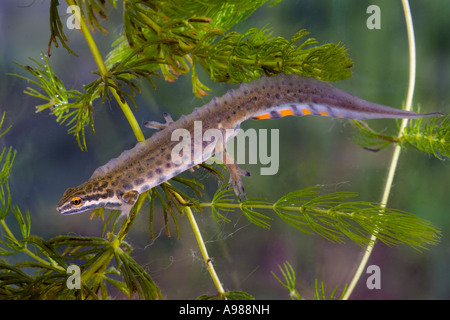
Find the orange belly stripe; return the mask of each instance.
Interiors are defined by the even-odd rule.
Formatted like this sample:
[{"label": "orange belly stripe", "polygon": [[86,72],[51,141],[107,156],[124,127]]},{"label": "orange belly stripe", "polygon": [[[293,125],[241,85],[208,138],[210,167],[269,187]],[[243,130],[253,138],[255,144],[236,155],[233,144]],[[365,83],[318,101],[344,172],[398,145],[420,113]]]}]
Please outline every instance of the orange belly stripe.
[{"label": "orange belly stripe", "polygon": [[287,110],[280,110],[280,113],[281,117],[282,117],[290,115],[294,115],[293,111],[289,109],[285,109]]},{"label": "orange belly stripe", "polygon": [[270,115],[268,114],[263,114],[253,117],[253,119],[270,119]]},{"label": "orange belly stripe", "polygon": [[312,114],[311,111],[310,111],[307,109],[302,109],[303,116],[304,115],[311,115]]}]

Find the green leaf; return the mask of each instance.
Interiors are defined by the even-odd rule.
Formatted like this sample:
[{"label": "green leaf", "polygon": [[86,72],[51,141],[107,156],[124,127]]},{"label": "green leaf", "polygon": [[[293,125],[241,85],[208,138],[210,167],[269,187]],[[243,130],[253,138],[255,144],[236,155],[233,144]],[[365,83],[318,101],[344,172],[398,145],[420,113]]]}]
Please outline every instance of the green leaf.
[{"label": "green leaf", "polygon": [[272,270],[271,273],[276,280],[284,287],[288,290],[290,298],[293,300],[294,299],[299,300],[303,300],[296,288],[296,277],[294,269],[288,261],[287,260],[284,264],[283,262],[283,267],[279,266],[278,265],[280,272],[281,272],[284,279],[284,281],[277,276]]},{"label": "green leaf", "polygon": [[248,220],[254,224],[261,227],[268,229],[270,228],[270,223],[268,222],[274,219],[270,217],[269,217],[254,210],[253,211],[253,207],[260,206],[270,206],[272,205],[268,202],[255,199],[250,199],[243,201],[240,205],[241,210]]},{"label": "green leaf", "polygon": [[372,243],[371,236],[375,234],[378,239],[388,245],[407,244],[418,250],[423,249],[430,245],[435,245],[439,242],[440,231],[428,221],[415,216],[409,213],[400,210],[385,208],[380,204],[370,202],[356,201],[343,202],[343,200],[356,197],[357,193],[349,192],[337,192],[319,195],[320,186],[315,186],[288,193],[274,203],[258,200],[248,200],[238,204],[232,203],[223,189],[219,189],[214,198],[213,202],[209,204],[204,204],[212,207],[214,217],[218,215],[219,210],[229,211],[233,209],[240,209],[252,223],[265,228],[269,228],[269,222],[272,218],[255,210],[272,210],[286,223],[299,231],[312,234],[317,234],[332,242],[343,243],[348,239],[363,247]]},{"label": "green leaf", "polygon": [[246,292],[242,291],[226,291],[223,296],[219,295],[211,296],[212,295],[203,294],[196,298],[196,300],[222,300],[226,299],[229,300],[254,300],[254,297],[250,294]]},{"label": "green leaf", "polygon": [[44,62],[44,64],[30,58],[37,66],[36,68],[17,64],[34,76],[36,80],[23,76],[14,74],[13,75],[31,82],[43,91],[43,93],[28,86],[24,92],[29,95],[46,101],[46,103],[36,106],[36,112],[40,112],[46,109],[51,109],[50,113],[56,117],[56,121],[69,127],[68,133],[73,134],[81,150],[86,150],[85,135],[85,126],[90,125],[95,134],[92,115],[92,101],[98,97],[97,86],[90,91],[88,91],[84,94],[75,90],[66,90],[64,83],[56,76],[56,74],[50,66],[48,61],[48,57],[41,53],[41,58]]},{"label": "green leaf", "polygon": [[26,238],[30,236],[31,225],[30,216],[28,212],[25,213],[25,218],[23,215],[20,209],[16,206],[14,206],[12,210],[13,213],[18,223],[22,238]]},{"label": "green leaf", "polygon": [[137,293],[139,298],[149,299],[153,300],[158,299],[162,299],[162,296],[160,290],[151,278],[143,268],[126,253],[119,249],[118,248],[116,259],[120,259],[116,263],[120,266],[120,270],[125,280],[128,290],[129,294],[129,298],[133,299],[135,293]]},{"label": "green leaf", "polygon": [[5,156],[6,148],[1,151],[0,158],[0,206],[1,204],[0,211],[0,221],[4,220],[10,211],[11,205],[11,198],[8,180],[11,168],[13,164],[15,157],[15,151],[13,152],[11,146]]},{"label": "green leaf", "polygon": [[[88,26],[91,30],[97,29],[104,33],[108,32],[101,26],[99,21],[97,17],[98,16],[106,20],[108,19],[106,3],[106,0],[76,0],[76,4],[80,9],[80,14],[87,20]],[[115,9],[116,7],[116,0],[107,0]]]},{"label": "green leaf", "polygon": [[232,203],[235,197],[230,194],[227,189],[229,187],[226,185],[222,185],[215,193],[213,198],[211,202],[211,208],[213,217],[217,224],[220,220],[227,223],[231,221],[231,220],[226,217],[222,214],[220,213],[219,208],[223,211],[232,211],[235,209],[222,206],[220,205],[223,204],[228,204]]},{"label": "green leaf", "polygon": [[[325,44],[317,47],[317,40],[310,38],[304,39],[308,32],[300,30],[289,40],[279,37],[272,37],[270,32],[265,28],[259,29],[253,28],[242,34],[237,32],[226,32],[230,27],[244,19],[265,1],[235,1],[227,2],[210,0],[206,2],[202,1],[191,1],[182,5],[176,0],[161,2],[156,2],[151,6],[144,6],[138,1],[126,2],[124,11],[124,36],[114,43],[114,48],[108,55],[106,65],[110,68],[119,64],[124,72],[130,74],[134,72],[154,72],[159,68],[167,81],[174,81],[178,75],[188,73],[191,65],[193,92],[199,98],[209,90],[197,77],[197,62],[215,82],[247,82],[263,75],[269,75],[283,72],[288,74],[293,72],[307,76],[312,76],[325,81],[334,81],[350,77],[352,63],[348,56],[345,48],[340,44]],[[198,17],[198,12],[206,14],[208,18]]]},{"label": "green leaf", "polygon": [[434,156],[440,160],[450,157],[450,118],[446,116],[444,117],[434,117],[427,121],[423,118],[413,119],[409,120],[408,125],[398,138],[391,135],[387,135],[379,133],[370,128],[367,124],[359,120],[353,122],[358,130],[354,136],[354,141],[366,149],[373,151],[378,151],[383,149],[393,143],[399,143],[404,147],[410,146],[417,150]]},{"label": "green leaf", "polygon": [[76,56],[76,54],[68,47],[66,43],[68,40],[64,33],[64,27],[61,21],[59,16],[57,7],[59,6],[59,0],[51,0],[50,5],[50,30],[51,34],[50,39],[48,45],[48,55],[50,56],[51,43],[55,43],[55,47],[58,47],[58,42],[57,37],[65,49],[70,53]]},{"label": "green leaf", "polygon": [[[301,296],[296,288],[296,277],[294,269],[288,261],[283,263],[283,267],[278,266],[284,280],[280,279],[273,271],[271,273],[276,280],[284,287],[288,290],[290,298],[293,300],[303,300],[305,299]],[[319,288],[317,279],[316,278],[314,287],[315,299],[318,300],[333,300],[338,289],[337,285],[328,298],[326,297],[324,284],[322,281],[320,284],[320,290]],[[347,285],[346,284],[339,298],[342,299],[347,289]]]},{"label": "green leaf", "polygon": [[424,119],[422,118],[411,120],[405,131],[400,138],[400,143],[411,146],[420,151],[433,155],[440,160],[444,160],[446,158],[450,158],[450,119],[449,115],[444,117],[434,117],[430,121],[423,125]]},{"label": "green leaf", "polygon": [[354,142],[366,149],[372,151],[379,151],[387,147],[391,144],[396,142],[395,136],[378,133],[370,128],[366,123],[360,120],[355,120],[351,122],[357,129],[355,133],[353,138]]},{"label": "green leaf", "polygon": [[[2,128],[4,121],[6,113],[4,112],[3,111],[2,117],[0,121],[0,129]],[[7,133],[10,129],[11,127],[10,125],[7,129],[2,132],[0,132],[0,137]]]},{"label": "green leaf", "polygon": [[53,261],[55,261],[57,264],[65,269],[67,268],[67,264],[63,258],[50,243],[36,236],[30,236],[28,237],[23,239],[22,242],[35,244],[34,245],[42,251],[39,251]]},{"label": "green leaf", "polygon": [[6,149],[5,147],[0,154],[0,165],[3,161],[3,165],[1,166],[0,173],[0,184],[6,184],[9,177],[10,171],[14,161],[16,153],[12,151],[12,147],[10,147],[7,152],[5,157],[5,153]]},{"label": "green leaf", "polygon": [[[315,279],[315,299],[318,300],[333,300],[338,288],[337,286],[334,288],[332,292],[328,298],[326,297],[324,284],[322,281],[320,285],[320,290],[319,288],[317,279]],[[348,285],[346,284],[339,298],[339,300],[342,300],[347,289]]]},{"label": "green leaf", "polygon": [[356,196],[356,193],[338,192],[322,195],[318,195],[319,186],[289,193],[274,204],[274,210],[281,218],[290,225],[304,232],[314,232],[333,242],[344,242],[345,237],[364,247],[371,242],[370,235],[376,235],[378,239],[388,245],[407,244],[416,249],[422,249],[429,245],[434,245],[438,243],[440,232],[427,221],[404,211],[386,208],[379,204],[368,202],[349,202],[341,203],[340,200]]}]

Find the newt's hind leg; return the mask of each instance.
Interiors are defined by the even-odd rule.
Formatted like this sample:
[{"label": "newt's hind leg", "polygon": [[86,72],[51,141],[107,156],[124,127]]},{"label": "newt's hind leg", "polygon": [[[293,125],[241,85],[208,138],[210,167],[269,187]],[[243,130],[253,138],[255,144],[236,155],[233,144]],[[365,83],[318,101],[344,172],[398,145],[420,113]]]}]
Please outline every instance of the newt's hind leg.
[{"label": "newt's hind leg", "polygon": [[240,168],[239,167],[236,163],[225,163],[229,171],[230,175],[229,184],[232,186],[235,193],[238,196],[240,201],[241,201],[245,200],[246,196],[244,186],[242,181],[241,176],[250,176],[249,172]]},{"label": "newt's hind leg", "polygon": [[155,121],[145,121],[143,124],[145,127],[154,129],[158,130],[162,130],[164,129],[173,122],[174,122],[172,118],[169,113],[164,112],[163,115],[165,119],[166,122],[164,123],[159,122]]},{"label": "newt's hind leg", "polygon": [[[240,202],[241,201],[245,200],[246,196],[244,186],[242,181],[241,176],[250,176],[249,172],[240,168],[233,157],[226,151],[226,147],[222,145],[215,146],[219,148],[220,153],[223,158],[222,161],[227,168],[230,174],[229,184],[232,186],[235,193],[239,198]],[[216,151],[218,150],[216,147]]]}]

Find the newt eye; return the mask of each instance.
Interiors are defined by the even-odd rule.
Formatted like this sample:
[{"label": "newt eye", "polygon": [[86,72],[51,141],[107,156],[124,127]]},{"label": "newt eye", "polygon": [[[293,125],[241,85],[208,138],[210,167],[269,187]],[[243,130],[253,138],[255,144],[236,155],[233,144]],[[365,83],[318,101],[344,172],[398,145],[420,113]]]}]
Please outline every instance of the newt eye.
[{"label": "newt eye", "polygon": [[82,199],[79,197],[73,197],[71,200],[71,204],[76,207],[79,207],[82,203]]}]

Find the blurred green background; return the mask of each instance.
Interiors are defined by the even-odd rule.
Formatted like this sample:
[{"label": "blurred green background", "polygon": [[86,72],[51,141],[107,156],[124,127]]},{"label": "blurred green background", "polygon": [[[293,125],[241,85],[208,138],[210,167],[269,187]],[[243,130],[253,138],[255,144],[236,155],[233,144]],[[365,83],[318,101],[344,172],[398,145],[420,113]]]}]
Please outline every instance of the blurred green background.
[{"label": "blurred green background", "polygon": [[[31,213],[32,233],[47,239],[62,234],[101,236],[103,222],[99,219],[89,220],[89,213],[72,216],[60,216],[54,208],[66,188],[75,186],[88,179],[95,169],[135,143],[134,135],[115,101],[95,105],[95,135],[87,131],[88,152],[80,152],[74,138],[46,112],[35,113],[34,106],[42,102],[23,95],[27,82],[6,74],[25,72],[13,62],[33,65],[29,58],[40,59],[40,51],[46,52],[49,38],[49,1],[0,1],[0,113],[7,112],[6,125],[12,125],[11,131],[0,140],[0,147],[13,146],[17,154],[10,181],[13,202]],[[322,0],[286,0],[273,7],[263,6],[251,17],[234,28],[240,32],[255,27],[270,26],[274,35],[289,38],[298,30],[306,28],[321,44],[343,42],[354,62],[353,78],[333,84],[364,99],[401,108],[406,98],[408,79],[408,50],[405,23],[400,1]],[[352,243],[333,244],[316,236],[303,234],[287,226],[275,217],[270,231],[251,225],[238,211],[228,215],[232,222],[226,225],[219,225],[214,222],[208,209],[196,216],[216,270],[226,289],[247,291],[259,299],[289,299],[288,294],[269,273],[288,260],[297,272],[297,288],[304,297],[313,298],[314,279],[323,280],[328,295],[336,285],[341,289],[351,278],[362,254],[362,249]],[[318,184],[326,185],[328,191],[357,191],[361,201],[380,201],[392,147],[377,153],[366,151],[353,143],[351,126],[345,121],[321,117],[287,118],[276,121],[248,121],[242,128],[280,128],[280,170],[275,176],[259,176],[259,165],[241,166],[253,174],[243,180],[249,197],[264,197],[273,202],[288,192]],[[381,290],[369,290],[366,286],[367,274],[363,275],[351,299],[450,299],[449,187],[450,175],[448,164],[408,148],[402,154],[388,206],[407,211],[430,221],[442,230],[442,239],[439,245],[421,253],[403,245],[391,248],[378,243],[368,263],[381,267]],[[149,212],[144,209],[126,239],[134,249],[132,254],[156,281],[167,299],[194,298],[204,293],[215,294],[214,286],[202,262],[198,248],[185,216],[179,218],[180,238],[176,238],[175,229],[171,223],[172,238],[165,234],[162,215],[155,215],[155,241],[151,240],[148,229]],[[446,0],[410,1],[416,35],[417,53],[417,76],[414,103],[419,104],[424,112],[450,112],[448,91],[450,80],[450,2]],[[202,100],[193,97],[189,75],[181,76],[178,82],[168,83],[156,78],[157,91],[144,82],[142,94],[135,98],[139,106],[135,116],[139,121],[152,120],[161,121],[163,111],[170,112],[174,119],[209,101],[210,97],[222,95],[230,86],[226,84],[212,84],[202,72],[200,78],[214,90]],[[75,58],[62,48],[52,48],[51,65],[69,89],[79,89],[94,79],[95,64],[80,32],[64,29],[70,40],[69,45],[79,56]],[[121,32],[121,9],[111,12],[110,19],[103,24],[110,34],[95,33],[94,37],[103,56],[109,52],[112,42]],[[381,30],[370,30],[366,27],[367,7],[376,3],[381,9]],[[216,178],[202,171],[184,175],[197,178],[208,187],[203,198],[208,201],[218,186]],[[392,120],[371,120],[369,125],[394,133],[396,123]],[[61,0],[60,15],[64,14],[67,5]],[[11,263],[24,257],[8,257]],[[144,129],[148,138],[152,132]]]}]

